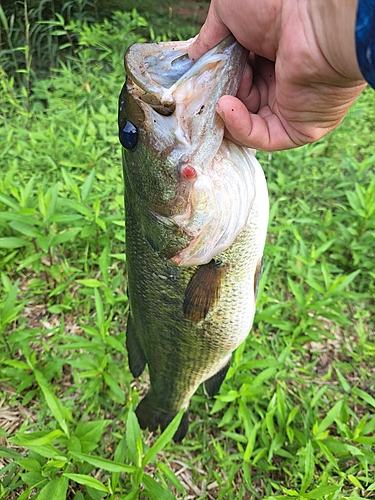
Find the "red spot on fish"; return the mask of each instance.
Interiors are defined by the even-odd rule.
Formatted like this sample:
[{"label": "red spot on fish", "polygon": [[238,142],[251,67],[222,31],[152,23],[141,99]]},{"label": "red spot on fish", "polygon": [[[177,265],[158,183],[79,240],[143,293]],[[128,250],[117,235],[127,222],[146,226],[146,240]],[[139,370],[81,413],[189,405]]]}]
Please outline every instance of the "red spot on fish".
[{"label": "red spot on fish", "polygon": [[197,174],[195,169],[194,167],[190,165],[187,165],[182,168],[181,173],[182,177],[186,178],[187,179],[191,179],[195,178]]}]

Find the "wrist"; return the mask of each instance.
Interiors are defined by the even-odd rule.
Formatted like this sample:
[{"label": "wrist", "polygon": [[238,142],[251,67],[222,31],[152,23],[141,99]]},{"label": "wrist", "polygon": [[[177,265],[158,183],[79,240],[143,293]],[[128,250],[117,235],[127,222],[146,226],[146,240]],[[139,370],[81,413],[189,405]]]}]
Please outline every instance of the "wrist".
[{"label": "wrist", "polygon": [[358,65],[356,54],[355,30],[358,0],[307,0],[309,10],[316,39],[320,49],[327,61],[335,71],[352,82],[363,82],[364,80]]}]

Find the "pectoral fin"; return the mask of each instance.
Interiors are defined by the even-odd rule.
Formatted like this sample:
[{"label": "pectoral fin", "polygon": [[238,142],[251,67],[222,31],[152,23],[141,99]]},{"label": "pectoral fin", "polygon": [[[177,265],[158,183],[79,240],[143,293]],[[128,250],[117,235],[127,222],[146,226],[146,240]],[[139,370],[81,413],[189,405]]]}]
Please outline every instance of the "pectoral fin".
[{"label": "pectoral fin", "polygon": [[129,315],[127,324],[126,339],[126,346],[128,354],[128,361],[130,370],[132,374],[135,378],[139,377],[144,370],[147,361],[137,338],[136,333],[134,321],[131,315]]},{"label": "pectoral fin", "polygon": [[198,267],[196,271],[190,280],[185,292],[183,310],[185,318],[195,322],[198,322],[204,319],[209,311],[216,303],[220,296],[221,284],[227,268],[219,262],[212,260],[209,263]]}]

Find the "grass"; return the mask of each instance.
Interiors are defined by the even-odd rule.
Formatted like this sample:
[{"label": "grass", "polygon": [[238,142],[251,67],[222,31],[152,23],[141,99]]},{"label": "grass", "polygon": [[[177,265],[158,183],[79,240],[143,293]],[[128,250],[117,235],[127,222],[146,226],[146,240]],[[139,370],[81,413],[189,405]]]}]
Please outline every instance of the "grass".
[{"label": "grass", "polygon": [[[28,73],[14,73],[15,66],[0,70],[0,278],[0,414],[1,498],[73,499],[80,500],[149,498],[154,499],[346,499],[375,498],[375,365],[374,314],[375,158],[372,145],[375,131],[375,94],[370,89],[361,96],[339,128],[320,142],[292,151],[258,155],[267,177],[271,201],[271,217],[256,319],[247,341],[238,349],[220,394],[211,402],[199,390],[192,400],[190,433],[180,446],[170,441],[179,418],[160,436],[140,431],[133,411],[147,384],[147,377],[134,381],[126,364],[125,340],[127,310],[120,147],[117,140],[117,98],[124,79],[122,57],[127,45],[144,38],[156,15],[151,8],[148,21],[135,13],[115,13],[110,22],[90,23],[57,19],[53,31],[63,24],[73,44],[42,76],[30,60]],[[55,51],[56,34],[45,24]],[[27,51],[17,50],[17,54],[27,58]]]}]

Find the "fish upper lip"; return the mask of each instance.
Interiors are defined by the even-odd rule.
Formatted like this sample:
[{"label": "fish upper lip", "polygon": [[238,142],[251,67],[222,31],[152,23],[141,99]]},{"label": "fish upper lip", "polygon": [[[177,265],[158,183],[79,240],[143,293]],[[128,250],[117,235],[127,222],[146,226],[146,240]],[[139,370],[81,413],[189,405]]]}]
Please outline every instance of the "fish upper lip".
[{"label": "fish upper lip", "polygon": [[[175,111],[176,101],[174,94],[177,89],[188,80],[195,78],[204,72],[206,67],[221,62],[225,62],[233,51],[241,47],[237,63],[239,67],[244,66],[243,62],[247,57],[248,52],[238,44],[233,35],[229,35],[216,46],[194,62],[187,57],[188,48],[194,39],[184,42],[176,42],[176,51],[172,51],[170,45],[174,42],[163,42],[155,44],[134,44],[127,51],[125,57],[125,68],[128,76],[133,82],[132,91],[144,102],[150,105],[161,114],[168,116]],[[149,69],[147,62],[151,57],[156,59],[158,54],[161,61],[167,59],[166,67],[170,68],[175,61],[186,57],[189,64],[185,63],[180,72],[174,73],[176,79],[164,79],[159,75],[168,70],[161,63],[159,71]],[[217,91],[217,85],[213,85],[210,92],[209,84],[205,90],[207,103]],[[170,57],[164,56],[160,58],[160,52],[174,55]],[[232,91],[228,93],[236,93]]]}]

